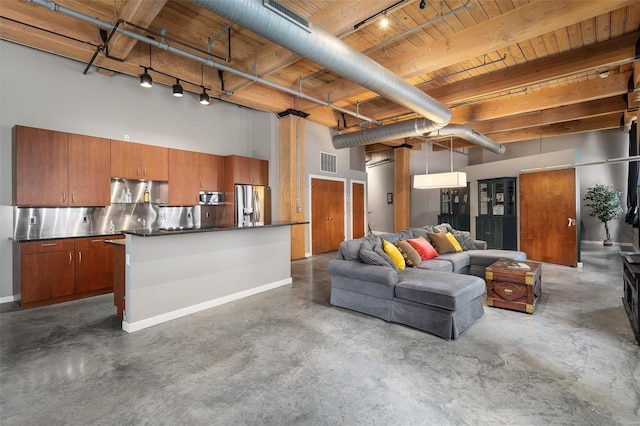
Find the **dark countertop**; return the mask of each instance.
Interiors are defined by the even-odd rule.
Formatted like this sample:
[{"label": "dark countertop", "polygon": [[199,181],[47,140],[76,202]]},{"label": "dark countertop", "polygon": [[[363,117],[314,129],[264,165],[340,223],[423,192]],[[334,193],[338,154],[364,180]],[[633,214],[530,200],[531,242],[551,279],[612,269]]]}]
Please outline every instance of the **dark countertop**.
[{"label": "dark countertop", "polygon": [[42,241],[60,239],[67,239],[71,238],[75,239],[80,238],[103,237],[113,237],[123,235],[124,231],[120,232],[110,233],[100,232],[86,233],[81,235],[69,234],[46,235],[34,236],[17,236],[9,239],[17,243],[24,242]]},{"label": "dark countertop", "polygon": [[310,222],[306,221],[275,221],[270,224],[250,227],[200,227],[176,229],[166,230],[168,229],[144,229],[124,230],[114,233],[95,232],[81,235],[66,234],[31,236],[17,236],[9,239],[17,243],[62,239],[76,238],[106,237],[112,237],[125,234],[129,235],[142,237],[163,236],[177,234],[182,234],[208,232],[236,230],[253,229],[267,227],[289,226],[307,224]]},{"label": "dark countertop", "polygon": [[203,227],[185,228],[163,229],[139,229],[122,231],[123,234],[142,237],[150,237],[171,235],[180,234],[185,234],[209,232],[213,232],[235,230],[247,230],[259,228],[299,225],[310,223],[307,221],[275,221],[271,223],[272,224],[247,227]]}]

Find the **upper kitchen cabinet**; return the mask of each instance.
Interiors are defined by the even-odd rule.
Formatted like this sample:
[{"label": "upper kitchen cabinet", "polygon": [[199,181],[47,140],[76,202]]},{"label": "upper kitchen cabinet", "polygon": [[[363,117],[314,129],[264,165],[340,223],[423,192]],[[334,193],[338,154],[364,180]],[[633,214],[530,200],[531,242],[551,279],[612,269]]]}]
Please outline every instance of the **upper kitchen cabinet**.
[{"label": "upper kitchen cabinet", "polygon": [[154,146],[115,140],[111,140],[111,177],[129,179],[136,179],[162,181],[169,181],[168,162],[168,148]]},{"label": "upper kitchen cabinet", "polygon": [[225,157],[225,161],[226,173],[232,178],[231,183],[258,185],[268,185],[268,162],[269,161],[240,156],[233,155]]},{"label": "upper kitchen cabinet", "polygon": [[224,183],[224,170],[225,172],[224,163],[224,157],[216,155],[200,153],[199,158],[200,190],[207,191],[222,191]]},{"label": "upper kitchen cabinet", "polygon": [[110,190],[109,179],[110,157],[109,140],[42,129],[19,126],[14,126],[13,131],[13,201],[16,206],[101,206],[110,205]]},{"label": "upper kitchen cabinet", "polygon": [[169,149],[168,151],[169,167],[169,205],[195,205],[199,203],[200,180],[200,153],[182,150]]},{"label": "upper kitchen cabinet", "polygon": [[71,195],[68,206],[105,206],[110,204],[110,140],[74,134],[68,134],[69,152],[69,188]]}]

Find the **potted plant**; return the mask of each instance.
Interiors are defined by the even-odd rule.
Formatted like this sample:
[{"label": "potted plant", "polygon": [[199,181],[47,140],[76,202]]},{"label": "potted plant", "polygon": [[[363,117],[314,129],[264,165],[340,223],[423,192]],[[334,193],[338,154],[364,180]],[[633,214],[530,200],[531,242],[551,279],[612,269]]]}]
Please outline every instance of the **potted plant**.
[{"label": "potted plant", "polygon": [[597,218],[604,223],[605,233],[605,239],[602,243],[606,246],[612,246],[611,238],[608,226],[608,221],[618,219],[623,210],[621,206],[621,193],[606,185],[597,184],[593,187],[588,188],[584,198],[585,206],[592,209],[590,216]]}]

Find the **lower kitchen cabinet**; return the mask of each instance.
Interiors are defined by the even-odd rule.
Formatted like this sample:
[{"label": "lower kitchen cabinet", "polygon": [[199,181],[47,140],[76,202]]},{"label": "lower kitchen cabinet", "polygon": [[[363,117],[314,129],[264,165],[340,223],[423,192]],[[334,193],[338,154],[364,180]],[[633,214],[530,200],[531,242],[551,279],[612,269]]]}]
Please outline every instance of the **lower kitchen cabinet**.
[{"label": "lower kitchen cabinet", "polygon": [[119,235],[100,238],[86,238],[51,240],[16,243],[14,247],[14,291],[23,309],[97,295],[113,291],[113,246],[104,243],[105,239],[123,238]]}]

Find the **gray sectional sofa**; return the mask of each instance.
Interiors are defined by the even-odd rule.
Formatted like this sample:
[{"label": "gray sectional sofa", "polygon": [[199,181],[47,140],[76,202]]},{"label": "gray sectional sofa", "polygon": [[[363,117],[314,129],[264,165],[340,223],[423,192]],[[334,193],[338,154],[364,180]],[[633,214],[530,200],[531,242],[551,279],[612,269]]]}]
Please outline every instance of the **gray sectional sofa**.
[{"label": "gray sectional sofa", "polygon": [[[387,321],[403,324],[425,331],[448,340],[454,339],[484,314],[482,297],[485,292],[484,276],[486,267],[499,259],[526,260],[526,254],[520,251],[487,249],[486,242],[471,239],[470,234],[452,229],[448,224],[403,230],[399,233],[375,235],[370,234],[360,239],[344,241],[341,245],[336,259],[332,259],[329,264],[329,271],[332,278],[331,304],[377,317]],[[400,270],[384,251],[382,239],[392,243],[421,236],[428,239],[428,232],[451,232],[465,250],[461,252],[443,254],[431,259],[422,261],[418,265]]]}]

